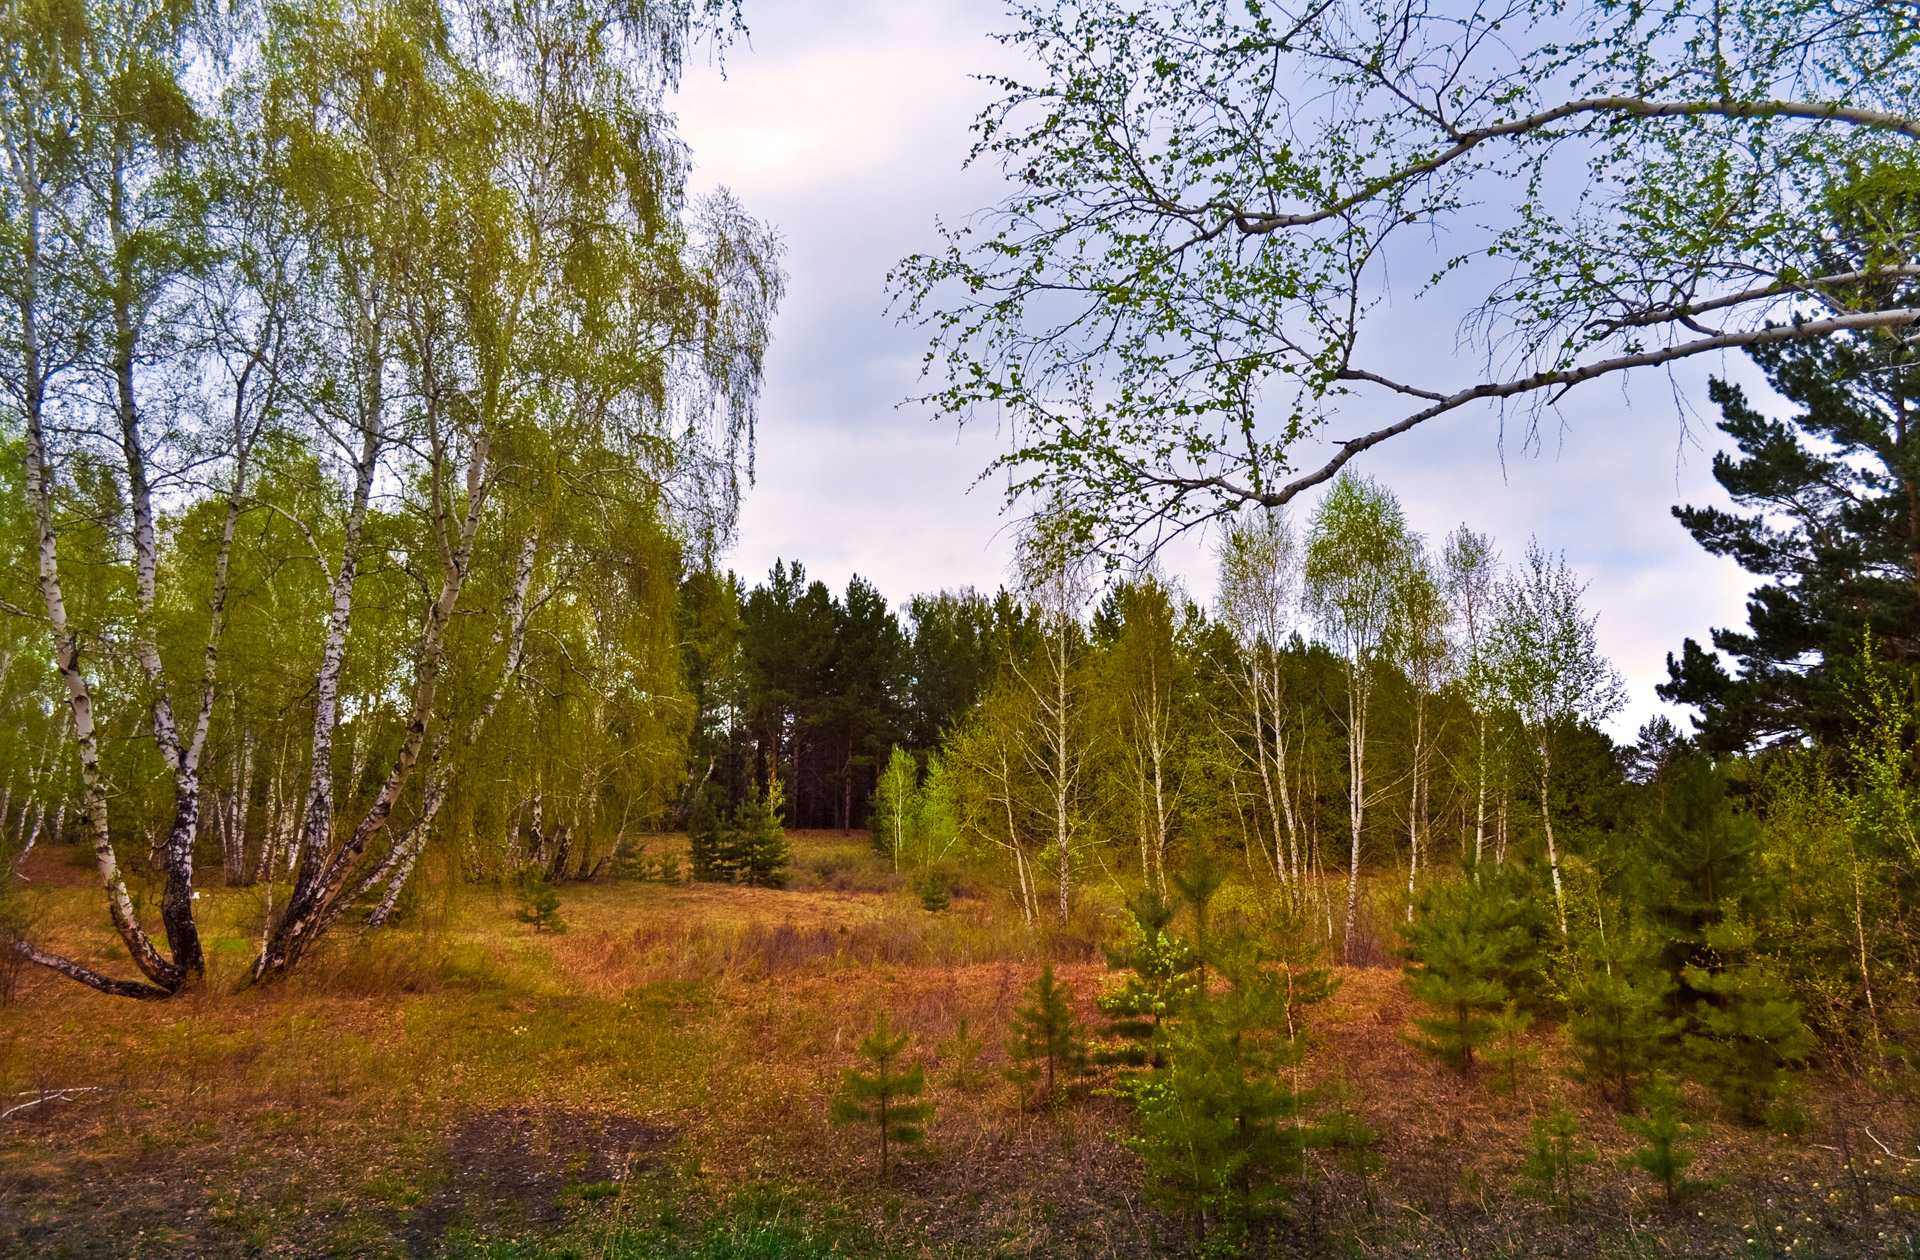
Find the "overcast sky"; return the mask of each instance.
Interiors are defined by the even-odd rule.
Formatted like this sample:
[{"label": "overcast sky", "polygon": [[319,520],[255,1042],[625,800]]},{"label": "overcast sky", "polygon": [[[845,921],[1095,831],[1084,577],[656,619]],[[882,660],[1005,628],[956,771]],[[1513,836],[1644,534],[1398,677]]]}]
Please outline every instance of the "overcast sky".
[{"label": "overcast sky", "polygon": [[[837,590],[859,572],[897,604],[915,592],[969,585],[991,590],[1004,579],[1011,531],[995,486],[973,484],[999,447],[990,429],[958,431],[953,420],[903,401],[915,393],[926,336],[888,317],[884,275],[901,256],[936,246],[935,218],[953,221],[1000,198],[997,171],[962,169],[972,118],[991,93],[969,76],[1010,63],[988,33],[1006,27],[1000,4],[978,0],[746,0],[752,42],[728,53],[725,76],[704,63],[691,69],[675,107],[695,161],[695,189],[725,185],[785,237],[790,285],[769,357],[755,487],[747,494],[731,566],[750,582],[761,580],[776,558],[798,559]],[[1705,377],[1712,371],[1755,382],[1745,361],[1714,360],[1675,374],[1584,387],[1535,453],[1502,446],[1495,413],[1460,413],[1370,451],[1353,465],[1398,492],[1412,526],[1436,540],[1462,521],[1493,534],[1510,559],[1535,535],[1588,579],[1602,644],[1630,684],[1631,705],[1611,726],[1623,738],[1656,710],[1665,653],[1716,625],[1741,624],[1748,579],[1730,562],[1707,557],[1669,515],[1672,503],[1726,503],[1709,473],[1717,433],[1705,422]],[[1456,328],[1395,327],[1410,353],[1446,372]],[[1213,594],[1205,556],[1197,545],[1175,553],[1170,565],[1202,601]],[[1696,405],[1692,443],[1685,441],[1676,395]],[[1474,364],[1460,362],[1456,379],[1467,384]]]}]

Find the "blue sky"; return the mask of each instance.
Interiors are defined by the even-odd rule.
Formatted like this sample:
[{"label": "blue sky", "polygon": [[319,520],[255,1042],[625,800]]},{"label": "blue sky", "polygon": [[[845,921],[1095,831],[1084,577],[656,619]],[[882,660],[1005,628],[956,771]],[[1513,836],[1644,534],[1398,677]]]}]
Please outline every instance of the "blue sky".
[{"label": "blue sky", "polygon": [[[897,603],[914,592],[968,584],[989,589],[1003,581],[1011,532],[996,488],[973,483],[998,449],[991,429],[959,431],[953,420],[912,404],[926,337],[887,314],[884,275],[901,256],[936,245],[935,218],[959,219],[1002,195],[996,171],[962,169],[973,115],[992,95],[969,76],[1010,64],[988,33],[1007,25],[1000,5],[973,0],[773,0],[746,4],[752,42],[729,52],[724,75],[705,62],[691,68],[675,108],[694,156],[696,188],[725,185],[785,235],[791,284],[769,360],[755,488],[748,493],[730,566],[755,581],[779,558],[795,558],[838,589],[857,571]],[[1665,653],[1714,625],[1739,624],[1749,579],[1730,563],[1703,554],[1668,513],[1672,503],[1725,503],[1709,473],[1716,438],[1704,402],[1709,372],[1755,383],[1746,361],[1732,358],[1577,391],[1530,451],[1502,438],[1493,410],[1455,416],[1387,443],[1354,464],[1399,493],[1412,525],[1436,539],[1463,521],[1493,534],[1511,559],[1536,535],[1588,578],[1602,645],[1628,680],[1631,702],[1611,727],[1624,738],[1653,711]],[[1455,326],[1392,325],[1392,335],[1434,380],[1468,382],[1477,363],[1452,360]],[[1168,565],[1198,598],[1211,598],[1210,564],[1198,543],[1171,553]],[[1695,409],[1686,431],[1679,399]]]}]

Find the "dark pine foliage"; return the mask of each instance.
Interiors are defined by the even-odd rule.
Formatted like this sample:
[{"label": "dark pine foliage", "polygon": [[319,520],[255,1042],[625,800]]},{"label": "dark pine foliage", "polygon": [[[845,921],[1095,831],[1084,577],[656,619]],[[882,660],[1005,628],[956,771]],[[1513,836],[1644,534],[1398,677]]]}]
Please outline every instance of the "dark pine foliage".
[{"label": "dark pine foliage", "polygon": [[1719,655],[1688,639],[1678,659],[1668,655],[1670,680],[1658,690],[1665,700],[1698,706],[1701,743],[1719,753],[1806,734],[1831,745],[1843,738],[1849,721],[1841,686],[1845,664],[1869,635],[1880,658],[1901,662],[1920,661],[1920,440],[1913,403],[1920,379],[1913,349],[1885,332],[1751,350],[1774,389],[1799,409],[1792,419],[1772,419],[1751,405],[1740,387],[1716,379],[1709,396],[1721,409],[1720,429],[1735,441],[1739,454],[1716,454],[1713,473],[1740,510],[1680,507],[1674,513],[1698,542],[1714,554],[1730,557],[1765,582],[1749,596],[1747,628],[1713,630],[1712,646],[1736,664],[1730,673]]}]

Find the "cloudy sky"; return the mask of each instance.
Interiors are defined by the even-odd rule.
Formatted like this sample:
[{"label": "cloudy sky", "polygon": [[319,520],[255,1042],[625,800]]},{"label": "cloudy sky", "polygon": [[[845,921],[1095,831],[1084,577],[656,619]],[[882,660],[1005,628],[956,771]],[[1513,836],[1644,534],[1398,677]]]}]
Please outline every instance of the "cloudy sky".
[{"label": "cloudy sky", "polygon": [[[700,189],[724,184],[785,236],[790,285],[768,366],[756,486],[747,496],[731,567],[757,581],[778,557],[796,558],[838,590],[857,572],[897,603],[916,591],[1002,582],[1011,543],[997,489],[973,483],[998,449],[991,429],[959,431],[953,421],[912,404],[926,337],[888,316],[884,275],[901,256],[936,245],[935,219],[958,220],[1002,195],[996,171],[962,169],[972,118],[991,93],[969,76],[1010,63],[988,34],[1007,25],[994,0],[747,0],[751,42],[728,53],[724,74],[706,63],[692,68],[676,105]],[[1497,414],[1464,412],[1387,443],[1354,464],[1398,492],[1413,526],[1436,539],[1463,521],[1494,535],[1511,558],[1535,535],[1588,578],[1603,646],[1630,683],[1631,706],[1611,725],[1623,738],[1660,706],[1653,694],[1667,652],[1714,625],[1739,624],[1748,581],[1733,564],[1706,556],[1668,514],[1672,503],[1724,503],[1708,471],[1716,434],[1698,413],[1687,436],[1676,397],[1702,405],[1709,371],[1753,381],[1743,362],[1714,360],[1675,374],[1585,387],[1532,452],[1502,441]],[[1411,354],[1465,384],[1474,364],[1449,365],[1455,327],[1395,328]],[[1196,545],[1170,560],[1197,598],[1211,598],[1207,559]]]}]

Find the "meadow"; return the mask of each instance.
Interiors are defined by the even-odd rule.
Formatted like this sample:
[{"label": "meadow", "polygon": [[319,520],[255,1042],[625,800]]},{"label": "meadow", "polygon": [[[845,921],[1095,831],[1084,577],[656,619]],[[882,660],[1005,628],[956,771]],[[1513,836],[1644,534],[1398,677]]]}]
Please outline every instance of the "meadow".
[{"label": "meadow", "polygon": [[[265,908],[264,888],[202,890],[213,964],[204,987],[161,1004],[116,1000],[31,970],[16,975],[0,1029],[0,1253],[9,1256],[1136,1256],[1191,1252],[1185,1224],[1147,1206],[1127,1106],[1092,1082],[1049,1112],[1022,1111],[1002,1071],[1001,1039],[1023,989],[1050,959],[1091,1027],[1119,908],[1091,894],[1071,931],[1032,932],[1015,907],[965,888],[946,912],[926,912],[860,833],[794,832],[795,879],[788,890],[625,881],[563,887],[564,934],[519,923],[512,893],[433,881],[398,928],[358,938],[345,931],[319,966],[278,985],[243,984]],[[1406,1044],[1413,1003],[1390,956],[1380,966],[1336,969],[1339,990],[1317,1013],[1301,1075],[1362,1116],[1375,1137],[1364,1150],[1314,1152],[1283,1223],[1261,1244],[1279,1255],[1916,1256],[1920,1116],[1895,1094],[1838,1073],[1810,1073],[1797,1135],[1713,1123],[1693,1172],[1719,1185],[1678,1214],[1661,1211],[1653,1185],[1616,1160],[1632,1143],[1607,1108],[1564,1080],[1553,1028],[1529,1033],[1540,1054],[1507,1097],[1484,1074],[1464,1078]],[[881,1183],[871,1135],[829,1124],[829,1098],[878,1012],[911,1035],[936,1107],[928,1138]],[[60,850],[38,850],[22,868],[36,930],[85,957],[113,954],[89,874]],[[1570,1210],[1523,1198],[1515,1179],[1531,1118],[1564,1096],[1599,1151]],[[955,1048],[962,1021],[985,1043],[976,1058]]]}]

